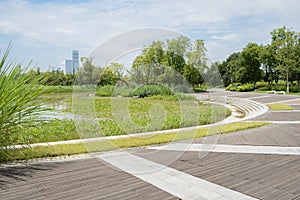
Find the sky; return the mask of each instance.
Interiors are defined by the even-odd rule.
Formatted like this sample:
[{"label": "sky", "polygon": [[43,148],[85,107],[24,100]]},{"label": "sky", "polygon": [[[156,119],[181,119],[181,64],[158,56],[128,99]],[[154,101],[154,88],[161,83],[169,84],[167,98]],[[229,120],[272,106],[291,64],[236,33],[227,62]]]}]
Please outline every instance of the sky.
[{"label": "sky", "polygon": [[[59,66],[63,60],[71,58],[73,49],[79,50],[81,56],[89,56],[101,45],[121,34],[133,32],[135,30],[151,28],[166,30],[183,34],[193,40],[204,39],[208,55],[212,62],[221,61],[227,58],[231,53],[241,51],[248,42],[255,42],[259,44],[266,44],[271,42],[270,32],[275,29],[284,26],[296,31],[300,31],[300,4],[298,0],[192,0],[188,1],[164,0],[141,1],[125,0],[72,0],[62,1],[56,0],[52,1],[36,0],[0,0],[0,50],[2,54],[10,43],[12,48],[10,54],[11,58],[23,63],[32,61],[32,65],[41,67],[45,72],[50,66]],[[134,43],[137,38],[133,37],[122,37],[128,43]],[[142,37],[153,33],[150,31],[135,37]]]}]

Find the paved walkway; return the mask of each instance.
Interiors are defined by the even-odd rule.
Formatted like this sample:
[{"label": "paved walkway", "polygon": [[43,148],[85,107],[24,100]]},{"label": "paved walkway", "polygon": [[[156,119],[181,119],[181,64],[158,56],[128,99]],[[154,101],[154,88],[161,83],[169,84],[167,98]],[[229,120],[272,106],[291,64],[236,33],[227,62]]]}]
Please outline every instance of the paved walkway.
[{"label": "paved walkway", "polygon": [[[299,154],[300,140],[300,124],[291,124],[287,122],[298,121],[299,112],[275,112],[269,111],[264,115],[248,120],[263,120],[282,121],[282,124],[273,124],[255,129],[242,131],[223,135],[204,138],[172,144],[168,147],[162,146],[144,147],[115,152],[111,152],[94,154],[94,158],[83,159],[61,162],[39,162],[32,164],[0,168],[0,199],[271,199],[300,199],[300,158]],[[291,105],[297,109],[300,107],[298,102],[300,97],[244,93],[231,93],[230,96],[244,98],[263,103],[293,100]],[[208,145],[212,151],[202,151]],[[210,144],[209,141],[216,141],[218,144]],[[214,93],[209,97],[214,99]],[[189,146],[188,152],[184,147]]]}]

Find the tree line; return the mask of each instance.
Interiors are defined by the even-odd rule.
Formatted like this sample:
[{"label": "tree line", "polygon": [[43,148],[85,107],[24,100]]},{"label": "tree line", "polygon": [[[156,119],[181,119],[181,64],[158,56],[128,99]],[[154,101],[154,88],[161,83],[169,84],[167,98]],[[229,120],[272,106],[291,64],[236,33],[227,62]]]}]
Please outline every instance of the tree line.
[{"label": "tree line", "polygon": [[256,82],[262,80],[268,83],[269,88],[273,83],[278,84],[279,80],[286,80],[286,91],[289,92],[289,85],[296,81],[300,86],[300,33],[284,27],[282,27],[271,31],[271,43],[264,45],[260,45],[250,42],[244,47],[242,51],[233,53],[224,61],[221,63],[217,63],[219,71],[223,79],[225,86],[238,82],[243,84],[248,83],[253,83],[255,89]]},{"label": "tree line", "polygon": [[161,41],[154,41],[149,45],[144,47],[141,52],[134,60],[130,70],[125,71],[124,65],[117,63],[112,63],[108,66],[103,67],[95,65],[92,58],[87,57],[81,58],[82,65],[79,70],[75,75],[65,74],[56,71],[48,72],[40,72],[40,70],[30,70],[28,73],[34,78],[41,75],[46,77],[45,85],[71,85],[75,84],[88,85],[114,85],[121,80],[124,82],[133,82],[138,85],[159,84],[165,84],[172,87],[176,87],[184,85],[195,88],[202,84],[212,86],[233,85],[236,83],[244,84],[251,83],[254,89],[258,81],[266,81],[271,88],[272,84],[277,84],[279,80],[286,80],[286,91],[289,92],[289,85],[296,81],[300,86],[300,33],[284,27],[271,31],[271,43],[264,45],[260,45],[251,41],[239,52],[232,53],[224,61],[212,63],[209,67],[207,63],[206,49],[203,40],[199,40],[192,41],[187,37],[183,36],[163,42]]}]

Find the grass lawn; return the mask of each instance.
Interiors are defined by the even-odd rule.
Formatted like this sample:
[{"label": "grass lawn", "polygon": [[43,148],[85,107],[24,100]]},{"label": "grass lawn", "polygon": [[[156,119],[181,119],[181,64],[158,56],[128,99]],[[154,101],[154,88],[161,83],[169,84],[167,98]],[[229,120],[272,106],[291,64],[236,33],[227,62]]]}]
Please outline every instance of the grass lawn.
[{"label": "grass lawn", "polygon": [[[16,138],[14,144],[25,144],[57,141],[107,136],[129,134],[152,131],[172,129],[202,125],[216,122],[225,118],[231,114],[230,110],[222,106],[202,103],[189,96],[177,95],[179,96],[157,96],[145,98],[134,98],[100,97],[90,98],[85,94],[72,98],[72,93],[49,93],[42,96],[40,99],[45,100],[51,105],[60,104],[69,105],[69,109],[64,112],[73,112],[79,116],[84,116],[88,119],[67,119],[59,120],[55,119],[32,128],[21,129],[13,136]],[[96,121],[90,119],[96,117]],[[73,102],[73,109],[70,108]]]},{"label": "grass lawn", "polygon": [[267,105],[270,109],[274,111],[283,110],[292,110],[294,109],[290,106],[286,104],[282,103],[274,103],[272,104],[267,104]]}]

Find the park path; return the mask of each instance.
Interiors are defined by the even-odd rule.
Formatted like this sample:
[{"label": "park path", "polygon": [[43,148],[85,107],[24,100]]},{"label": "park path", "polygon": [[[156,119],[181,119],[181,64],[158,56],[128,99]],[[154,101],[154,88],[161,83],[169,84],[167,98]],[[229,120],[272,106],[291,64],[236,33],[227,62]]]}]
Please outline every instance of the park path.
[{"label": "park path", "polygon": [[[282,123],[275,123],[264,127],[227,134],[198,139],[191,141],[172,143],[168,146],[162,146],[158,145],[110,152],[92,154],[90,158],[68,160],[61,162],[38,162],[26,165],[4,166],[0,168],[0,199],[146,199],[290,199],[300,199],[300,158],[299,154],[300,140],[300,124],[287,122],[298,121],[300,106],[299,102],[300,97],[244,93],[230,93],[228,96],[263,103],[288,101],[297,111],[291,112],[274,112],[269,110],[265,114],[248,119],[252,121],[282,121]],[[204,151],[205,146],[214,150],[208,152]],[[217,95],[212,92],[211,96]]]}]

